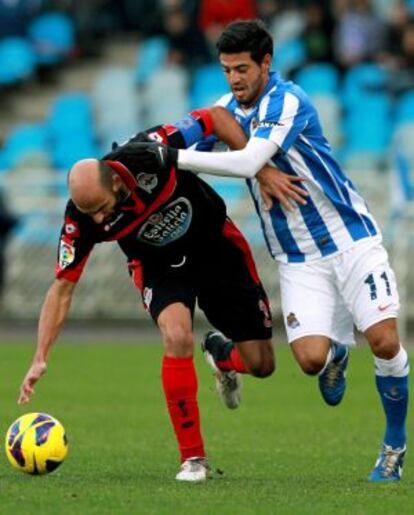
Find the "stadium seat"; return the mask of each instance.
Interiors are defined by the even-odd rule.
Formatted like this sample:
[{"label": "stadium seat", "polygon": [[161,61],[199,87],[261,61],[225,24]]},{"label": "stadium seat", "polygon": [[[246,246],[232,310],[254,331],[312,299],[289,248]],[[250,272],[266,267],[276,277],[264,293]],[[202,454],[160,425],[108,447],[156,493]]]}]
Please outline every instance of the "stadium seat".
[{"label": "stadium seat", "polygon": [[89,157],[95,157],[98,153],[95,142],[95,133],[92,115],[92,106],[89,96],[82,93],[72,92],[63,94],[57,97],[51,107],[48,119],[48,124],[52,145],[53,164],[59,169],[63,169],[67,170],[77,160]]},{"label": "stadium seat", "polygon": [[383,97],[385,88],[387,75],[385,69],[376,64],[370,63],[353,66],[345,75],[344,81],[343,94],[342,92],[344,107],[351,108],[354,106],[360,109],[366,98],[376,96]]},{"label": "stadium seat", "polygon": [[51,65],[56,64],[64,60],[74,52],[75,46],[75,29],[71,17],[62,13],[49,12],[39,15],[32,21],[28,29],[28,35],[33,45],[38,63],[44,65]]},{"label": "stadium seat", "polygon": [[67,172],[67,171],[76,161],[81,159],[98,157],[100,153],[93,141],[81,136],[73,137],[75,136],[69,134],[67,138],[60,138],[56,140],[52,150],[53,162],[56,168]]},{"label": "stadium seat", "polygon": [[38,167],[43,166],[47,167],[51,165],[51,160],[49,152],[49,135],[47,127],[43,124],[37,123],[25,124],[15,126],[9,133],[6,138],[3,154],[3,163],[6,168],[13,168],[23,166]]},{"label": "stadium seat", "polygon": [[[92,99],[95,115],[97,136],[106,149],[108,144],[114,141],[122,141],[126,139],[143,127],[141,112],[143,108],[143,104],[142,95],[138,95],[137,87],[134,82],[133,70],[122,67],[107,67],[97,76],[93,86]],[[116,87],[112,86],[116,83]]]},{"label": "stadium seat", "polygon": [[152,37],[141,42],[138,49],[135,70],[135,81],[139,84],[145,84],[155,72],[162,68],[166,61],[168,50],[168,43],[166,39],[162,37]]},{"label": "stadium seat", "polygon": [[51,106],[48,117],[48,124],[53,136],[64,135],[71,132],[82,131],[85,137],[91,137],[93,130],[93,124],[92,105],[89,96],[83,93],[77,92],[64,93],[56,97]]},{"label": "stadium seat", "polygon": [[318,95],[334,95],[338,93],[339,85],[339,78],[337,69],[332,64],[326,63],[315,64],[309,65],[300,70],[295,79],[299,86],[303,88],[307,94],[311,96]]},{"label": "stadium seat", "polygon": [[35,67],[35,57],[32,48],[26,39],[17,37],[9,37],[0,41],[0,84],[9,85],[28,78],[33,74]]},{"label": "stadium seat", "polygon": [[387,94],[379,94],[365,97],[362,104],[356,104],[348,113],[344,121],[344,130],[346,141],[346,147],[348,152],[369,152],[381,157],[385,156],[392,132],[391,113],[391,102]]},{"label": "stadium seat", "polygon": [[293,69],[303,64],[306,56],[305,48],[303,42],[299,39],[292,39],[275,48],[274,65],[277,70],[281,73],[282,77],[286,77]]},{"label": "stadium seat", "polygon": [[401,97],[397,102],[395,112],[395,120],[396,126],[407,124],[414,124],[414,92],[410,91],[401,96]]},{"label": "stadium seat", "polygon": [[188,77],[185,69],[178,66],[168,66],[170,67],[155,72],[149,80],[146,87],[144,96],[146,108],[146,126],[153,126],[165,122],[171,123],[182,118],[189,110],[187,91],[187,87]]},{"label": "stadium seat", "polygon": [[221,67],[217,64],[211,64],[200,67],[194,74],[192,80],[192,84],[190,92],[190,105],[191,109],[209,106],[213,104],[223,95],[229,92],[229,88]]}]

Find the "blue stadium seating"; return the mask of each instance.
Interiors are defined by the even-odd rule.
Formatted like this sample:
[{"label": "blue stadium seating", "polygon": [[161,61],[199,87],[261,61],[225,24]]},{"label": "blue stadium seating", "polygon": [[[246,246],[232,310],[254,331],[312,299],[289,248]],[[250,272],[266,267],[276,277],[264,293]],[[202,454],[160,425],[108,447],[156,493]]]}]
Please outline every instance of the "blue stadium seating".
[{"label": "blue stadium seating", "polygon": [[82,93],[67,93],[58,96],[52,106],[49,114],[48,125],[51,137],[53,162],[58,169],[66,169],[73,165],[76,160],[88,157],[93,157],[97,155],[97,151],[95,143],[94,128],[91,102],[89,97]]},{"label": "blue stadium seating", "polygon": [[346,73],[344,81],[343,93],[342,94],[345,107],[359,106],[364,105],[365,100],[368,96],[371,98],[376,95],[383,96],[383,92],[385,87],[387,75],[386,71],[378,65],[371,63],[367,63],[354,66]]},{"label": "blue stadium seating", "polygon": [[211,105],[223,95],[229,92],[229,88],[226,80],[220,65],[216,64],[211,64],[200,67],[194,74],[192,85],[190,92],[190,103],[191,109],[203,107]]},{"label": "blue stadium seating", "polygon": [[333,95],[338,93],[339,87],[339,78],[337,69],[332,64],[326,63],[318,63],[304,67],[295,77],[296,81],[306,92],[309,96],[318,95]]},{"label": "blue stadium seating", "polygon": [[32,49],[28,41],[23,38],[15,37],[9,37],[0,41],[0,84],[9,85],[28,78],[33,74],[35,67],[35,57]]},{"label": "blue stadium seating", "polygon": [[56,97],[51,107],[48,118],[48,124],[53,134],[64,134],[71,131],[81,130],[88,135],[92,133],[93,122],[91,102],[89,96],[83,93],[74,92],[70,93],[64,93]]},{"label": "blue stadium seating", "polygon": [[387,151],[393,127],[391,121],[391,102],[389,97],[385,94],[365,98],[363,104],[357,106],[348,113],[344,122],[345,135],[347,140],[346,148],[348,152],[370,152],[379,156],[384,156]]},{"label": "blue stadium seating", "polygon": [[287,75],[290,71],[304,63],[306,52],[303,42],[299,39],[292,39],[283,43],[283,44],[276,48],[274,59],[275,67],[281,73],[282,77]]},{"label": "blue stadium seating", "polygon": [[61,170],[66,173],[69,168],[78,160],[93,157],[99,157],[99,153],[93,141],[83,138],[80,134],[77,138],[70,135],[68,138],[61,138],[57,140],[53,146],[52,152],[54,164],[58,170]]},{"label": "blue stadium seating", "polygon": [[37,62],[44,65],[52,65],[61,62],[69,56],[74,51],[75,45],[75,31],[73,21],[69,16],[62,13],[57,13],[51,12],[40,15],[33,20],[28,29],[28,36],[31,41],[36,54]]},{"label": "blue stadium seating", "polygon": [[49,135],[46,125],[39,123],[25,124],[15,126],[7,136],[2,157],[3,165],[8,168],[13,168],[20,165],[26,160],[33,166],[39,165],[46,166],[50,164],[49,147]]},{"label": "blue stadium seating", "polygon": [[168,44],[165,38],[161,37],[152,37],[141,42],[138,51],[135,70],[135,79],[138,84],[145,84],[155,71],[159,70],[165,63],[168,52]]},{"label": "blue stadium seating", "polygon": [[397,101],[395,113],[395,121],[397,126],[404,124],[410,123],[414,123],[414,91],[410,91],[399,97],[401,98]]}]

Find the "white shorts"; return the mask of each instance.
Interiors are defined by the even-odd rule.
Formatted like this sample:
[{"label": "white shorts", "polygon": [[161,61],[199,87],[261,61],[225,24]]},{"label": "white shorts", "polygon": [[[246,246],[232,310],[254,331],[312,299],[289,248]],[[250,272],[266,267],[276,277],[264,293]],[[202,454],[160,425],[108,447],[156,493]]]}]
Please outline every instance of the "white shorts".
[{"label": "white shorts", "polygon": [[397,317],[400,305],[394,272],[390,267],[386,250],[378,240],[370,238],[359,241],[349,249],[339,254],[306,264],[280,264],[280,284],[283,316],[289,343],[303,336],[316,335],[323,335],[343,344],[354,344],[354,325],[362,332],[381,320]]}]

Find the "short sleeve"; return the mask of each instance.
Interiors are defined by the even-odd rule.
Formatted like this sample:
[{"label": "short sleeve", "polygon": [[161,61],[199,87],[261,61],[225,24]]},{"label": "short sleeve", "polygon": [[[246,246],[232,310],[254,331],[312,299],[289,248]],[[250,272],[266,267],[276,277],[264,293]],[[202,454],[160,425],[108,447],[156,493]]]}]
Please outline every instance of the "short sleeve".
[{"label": "short sleeve", "polygon": [[63,278],[76,283],[79,279],[95,242],[93,240],[77,218],[76,214],[69,203],[67,207],[59,241],[55,271],[56,278]]},{"label": "short sleeve", "polygon": [[305,128],[308,122],[309,114],[308,110],[298,97],[290,92],[286,92],[282,94],[276,93],[263,101],[259,109],[259,117],[256,129],[251,136],[267,139],[275,144],[285,152],[292,146],[300,134]]}]

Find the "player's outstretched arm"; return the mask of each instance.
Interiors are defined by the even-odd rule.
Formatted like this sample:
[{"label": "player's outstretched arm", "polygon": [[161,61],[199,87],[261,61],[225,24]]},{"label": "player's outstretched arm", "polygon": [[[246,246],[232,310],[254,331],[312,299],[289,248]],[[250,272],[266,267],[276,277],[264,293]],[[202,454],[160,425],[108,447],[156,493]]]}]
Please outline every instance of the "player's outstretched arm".
[{"label": "player's outstretched arm", "polygon": [[65,279],[56,279],[47,292],[41,311],[39,319],[38,336],[37,348],[33,357],[32,363],[22,382],[18,402],[20,405],[29,402],[30,398],[34,391],[34,386],[41,376],[46,372],[48,356],[51,347],[57,338],[68,313],[76,284]]}]

